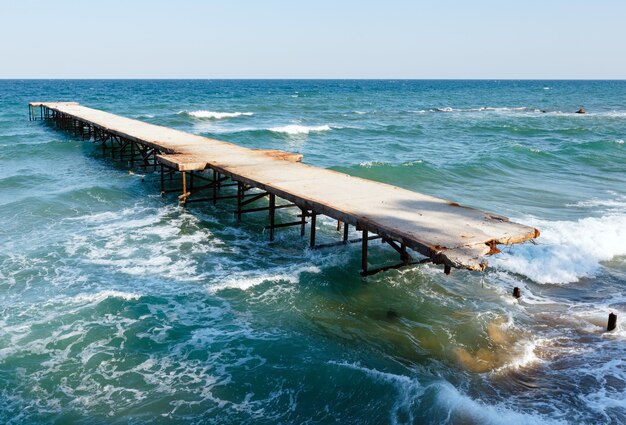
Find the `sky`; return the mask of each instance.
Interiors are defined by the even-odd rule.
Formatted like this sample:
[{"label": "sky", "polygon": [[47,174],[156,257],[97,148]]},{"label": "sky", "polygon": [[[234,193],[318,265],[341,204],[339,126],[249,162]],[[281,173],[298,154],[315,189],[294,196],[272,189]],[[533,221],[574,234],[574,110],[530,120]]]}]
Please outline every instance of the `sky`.
[{"label": "sky", "polygon": [[67,0],[0,0],[0,78],[320,78],[511,79],[626,79],[626,2],[622,0],[554,0],[498,1],[318,0],[314,1],[248,0],[179,0],[173,1],[115,0],[89,1]]}]

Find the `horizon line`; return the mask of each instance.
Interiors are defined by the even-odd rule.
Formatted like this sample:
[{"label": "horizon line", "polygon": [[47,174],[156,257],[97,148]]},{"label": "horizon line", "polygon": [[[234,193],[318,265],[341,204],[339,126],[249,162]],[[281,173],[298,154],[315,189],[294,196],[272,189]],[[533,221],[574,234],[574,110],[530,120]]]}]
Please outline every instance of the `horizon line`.
[{"label": "horizon line", "polygon": [[343,78],[341,77],[321,77],[311,78],[307,77],[295,78],[291,77],[287,78],[275,77],[236,77],[232,78],[228,77],[72,77],[68,78],[60,77],[53,77],[49,78],[41,77],[0,77],[0,81],[30,80],[31,81],[61,81],[74,80],[93,81],[97,80],[120,81],[156,81],[160,80],[165,81],[626,81],[626,78],[398,78],[386,77],[378,78],[356,77]]}]

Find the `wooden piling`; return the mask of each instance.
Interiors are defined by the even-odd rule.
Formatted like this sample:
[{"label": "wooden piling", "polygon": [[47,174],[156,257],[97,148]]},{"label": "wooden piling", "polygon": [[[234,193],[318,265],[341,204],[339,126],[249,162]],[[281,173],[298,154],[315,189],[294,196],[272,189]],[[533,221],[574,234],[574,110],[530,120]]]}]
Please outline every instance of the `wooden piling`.
[{"label": "wooden piling", "polygon": [[607,331],[611,331],[615,329],[617,325],[617,315],[613,313],[610,313],[608,319],[607,327]]}]

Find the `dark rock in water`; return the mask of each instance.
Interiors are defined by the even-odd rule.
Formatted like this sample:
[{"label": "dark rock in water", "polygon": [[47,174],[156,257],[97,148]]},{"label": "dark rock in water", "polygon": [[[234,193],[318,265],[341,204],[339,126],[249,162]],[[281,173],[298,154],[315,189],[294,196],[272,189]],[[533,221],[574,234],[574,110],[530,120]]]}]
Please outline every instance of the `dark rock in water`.
[{"label": "dark rock in water", "polygon": [[586,112],[584,108],[580,108],[579,110],[574,113],[578,114],[586,114]]},{"label": "dark rock in water", "polygon": [[394,319],[398,317],[398,313],[395,311],[390,309],[390,310],[387,311],[387,318],[390,319]]}]

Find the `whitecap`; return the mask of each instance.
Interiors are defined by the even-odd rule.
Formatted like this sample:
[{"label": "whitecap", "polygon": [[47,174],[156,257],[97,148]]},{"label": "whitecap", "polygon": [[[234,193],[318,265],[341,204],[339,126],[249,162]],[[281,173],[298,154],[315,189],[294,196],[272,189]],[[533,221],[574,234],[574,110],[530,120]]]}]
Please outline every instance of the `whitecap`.
[{"label": "whitecap", "polygon": [[463,394],[448,382],[437,382],[430,387],[437,391],[436,403],[438,407],[447,410],[447,414],[449,422],[456,423],[455,417],[462,423],[469,422],[485,424],[547,424],[552,423],[556,424],[567,423],[567,422],[549,418],[535,413],[527,413],[515,411],[499,404],[491,405],[475,400],[464,394]]},{"label": "whitecap", "polygon": [[100,292],[92,293],[82,293],[72,297],[66,300],[66,302],[71,303],[81,304],[86,303],[98,303],[108,298],[119,298],[128,301],[140,299],[141,295],[134,293],[121,291],[111,290],[105,290]]},{"label": "whitecap", "polygon": [[299,283],[301,274],[306,272],[311,273],[321,273],[320,267],[314,266],[305,266],[297,268],[270,271],[266,272],[257,272],[259,271],[234,273],[227,278],[218,283],[209,285],[207,289],[211,294],[221,290],[228,289],[238,289],[245,291],[266,282],[286,282],[292,284]]},{"label": "whitecap", "polygon": [[525,276],[539,283],[566,283],[575,282],[582,278],[595,276],[601,267],[601,262],[611,260],[616,257],[626,255],[626,215],[607,215],[600,217],[589,217],[574,221],[551,221],[535,219],[525,220],[542,232],[538,245],[513,245],[490,261],[497,270],[504,270]]},{"label": "whitecap", "polygon": [[185,114],[196,118],[215,119],[220,120],[218,119],[233,118],[243,116],[251,116],[255,114],[252,112],[221,112],[202,110],[198,110],[196,111],[181,111],[177,114]]},{"label": "whitecap", "polygon": [[376,160],[372,160],[370,161],[364,161],[360,163],[359,162],[359,166],[366,168],[371,168],[377,166],[381,166],[386,164],[385,162],[375,161]]},{"label": "whitecap", "polygon": [[309,126],[300,125],[294,124],[289,125],[281,126],[269,128],[268,130],[272,132],[281,133],[292,135],[308,134],[311,132],[319,132],[328,131],[332,129],[329,125]]},{"label": "whitecap", "polygon": [[587,200],[580,201],[573,203],[566,204],[567,207],[584,208],[592,208],[603,207],[602,211],[626,210],[626,195],[618,195],[613,198],[609,199],[604,199],[595,197]]}]

